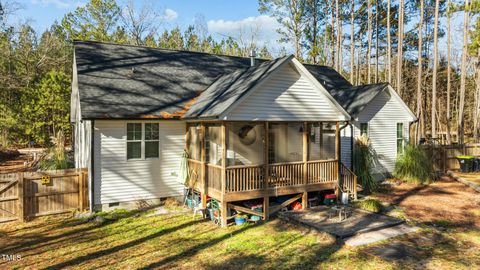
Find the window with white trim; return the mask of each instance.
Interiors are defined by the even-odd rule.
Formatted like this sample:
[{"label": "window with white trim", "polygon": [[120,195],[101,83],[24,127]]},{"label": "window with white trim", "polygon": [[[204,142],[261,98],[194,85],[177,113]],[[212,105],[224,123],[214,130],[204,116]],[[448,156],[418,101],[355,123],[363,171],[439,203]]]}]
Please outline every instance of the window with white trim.
[{"label": "window with white trim", "polygon": [[404,149],[404,128],[403,123],[397,123],[397,154],[402,154]]},{"label": "window with white trim", "polygon": [[368,133],[368,123],[360,123],[360,134],[362,137],[365,133],[366,136],[370,135]]},{"label": "window with white trim", "polygon": [[158,123],[127,123],[127,159],[140,159],[159,158],[159,127]]}]

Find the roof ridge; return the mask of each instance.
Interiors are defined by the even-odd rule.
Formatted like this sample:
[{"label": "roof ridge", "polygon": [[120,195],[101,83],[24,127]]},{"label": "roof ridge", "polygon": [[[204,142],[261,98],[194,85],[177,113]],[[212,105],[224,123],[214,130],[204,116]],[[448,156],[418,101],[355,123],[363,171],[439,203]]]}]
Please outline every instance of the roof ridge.
[{"label": "roof ridge", "polygon": [[[161,51],[179,52],[188,53],[199,54],[217,56],[224,57],[235,58],[246,59],[244,60],[250,59],[250,57],[238,56],[224,54],[220,54],[204,52],[196,51],[182,50],[178,50],[166,48],[158,47],[151,47],[143,45],[127,44],[108,42],[103,41],[83,40],[73,40],[73,44],[80,43],[92,43],[105,45],[120,46],[124,46],[138,48],[142,48]],[[259,60],[270,61],[275,59],[257,58],[255,59]]]}]

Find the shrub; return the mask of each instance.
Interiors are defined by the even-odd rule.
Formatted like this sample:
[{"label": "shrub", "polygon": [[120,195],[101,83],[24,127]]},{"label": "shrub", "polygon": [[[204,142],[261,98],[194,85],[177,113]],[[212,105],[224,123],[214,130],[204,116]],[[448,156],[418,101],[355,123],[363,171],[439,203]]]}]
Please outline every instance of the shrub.
[{"label": "shrub", "polygon": [[59,131],[56,136],[51,138],[53,145],[48,151],[47,155],[44,159],[40,161],[39,167],[43,170],[57,170],[71,168],[73,164],[72,164],[66,159],[65,150],[65,138],[62,131]]},{"label": "shrub", "polygon": [[404,150],[404,153],[397,158],[393,175],[397,178],[403,181],[411,183],[422,184],[430,182],[433,169],[431,162],[425,150],[420,147],[413,145],[407,145]]},{"label": "shrub", "polygon": [[353,154],[353,170],[362,186],[365,191],[370,192],[377,190],[378,184],[375,180],[373,176],[374,157],[374,153],[369,139],[365,134],[355,140],[355,146]]},{"label": "shrub", "polygon": [[369,212],[379,213],[383,210],[383,206],[378,200],[374,199],[364,199],[366,200],[357,201],[355,204],[360,208],[364,210],[371,211]]}]

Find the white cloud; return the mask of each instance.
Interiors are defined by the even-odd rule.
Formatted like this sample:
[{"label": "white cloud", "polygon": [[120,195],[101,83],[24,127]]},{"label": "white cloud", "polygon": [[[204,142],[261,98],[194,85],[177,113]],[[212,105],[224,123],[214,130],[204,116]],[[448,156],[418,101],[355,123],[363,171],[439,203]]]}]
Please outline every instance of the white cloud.
[{"label": "white cloud", "polygon": [[174,20],[178,17],[178,13],[175,11],[171,9],[167,8],[168,9],[165,9],[162,16],[165,21],[169,22]]},{"label": "white cloud", "polygon": [[279,27],[278,22],[272,17],[264,15],[253,17],[249,17],[239,20],[209,20],[207,24],[209,32],[214,34],[218,34],[222,36],[230,36],[234,38],[238,41],[241,39],[245,42],[249,42],[251,40],[252,34],[256,36],[254,39],[258,45],[263,46],[264,44],[275,47],[278,46],[277,41],[279,37],[276,31]]},{"label": "white cloud", "polygon": [[66,9],[74,7],[78,7],[78,6],[82,5],[82,3],[78,1],[68,0],[31,0],[32,4],[41,4],[46,6],[50,5],[54,5],[57,8],[62,9]]}]

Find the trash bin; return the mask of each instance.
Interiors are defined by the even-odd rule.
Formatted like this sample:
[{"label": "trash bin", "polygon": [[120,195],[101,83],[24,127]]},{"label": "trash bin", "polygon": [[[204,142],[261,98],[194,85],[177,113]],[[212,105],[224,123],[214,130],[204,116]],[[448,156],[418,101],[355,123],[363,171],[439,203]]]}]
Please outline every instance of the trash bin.
[{"label": "trash bin", "polygon": [[465,155],[463,156],[458,156],[456,157],[459,162],[461,172],[467,173],[468,172],[472,172],[474,168],[474,163],[475,157],[473,156],[469,156]]},{"label": "trash bin", "polygon": [[474,158],[473,165],[473,172],[477,172],[480,171],[480,158]]}]

